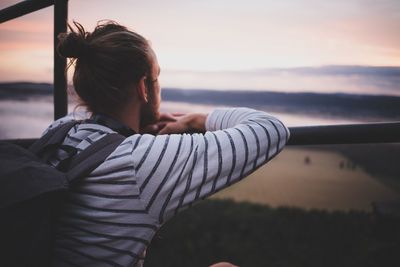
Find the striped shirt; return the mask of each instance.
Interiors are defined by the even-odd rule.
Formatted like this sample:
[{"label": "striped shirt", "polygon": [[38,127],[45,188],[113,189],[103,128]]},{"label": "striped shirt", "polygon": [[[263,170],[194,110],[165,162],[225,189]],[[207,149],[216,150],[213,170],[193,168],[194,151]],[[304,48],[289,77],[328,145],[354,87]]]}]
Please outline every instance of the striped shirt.
[{"label": "striped shirt", "polygon": [[[142,266],[143,256],[147,247],[158,230],[166,221],[187,207],[242,179],[275,156],[282,150],[289,138],[289,131],[279,120],[263,112],[245,108],[216,109],[207,116],[205,134],[182,134],[162,135],[136,134],[126,138],[108,158],[87,177],[71,190],[57,227],[56,236],[54,266]],[[71,129],[64,141],[64,145],[71,145],[81,151],[113,130],[104,126],[95,124],[79,124]],[[65,117],[51,124],[49,129],[71,120],[73,117]]]}]

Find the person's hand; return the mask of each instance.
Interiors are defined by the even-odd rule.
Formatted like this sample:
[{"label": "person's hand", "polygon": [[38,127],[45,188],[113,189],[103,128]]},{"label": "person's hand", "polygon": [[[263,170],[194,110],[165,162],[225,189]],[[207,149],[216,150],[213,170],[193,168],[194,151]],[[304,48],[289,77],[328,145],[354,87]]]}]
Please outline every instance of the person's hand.
[{"label": "person's hand", "polygon": [[220,262],[209,266],[210,267],[239,267],[228,262]]},{"label": "person's hand", "polygon": [[168,122],[172,122],[176,121],[179,117],[183,116],[185,114],[179,113],[162,113],[161,112],[159,121],[153,124],[146,125],[146,126],[140,129],[140,133],[144,134],[145,133],[151,134],[155,135],[158,134],[161,129],[165,127],[165,126]]},{"label": "person's hand", "polygon": [[176,116],[174,121],[170,121],[165,123],[159,130],[158,134],[169,134],[190,133],[195,133],[193,132],[201,133],[205,133],[205,123],[207,118],[207,114],[197,113],[191,113],[184,115],[180,116]]}]

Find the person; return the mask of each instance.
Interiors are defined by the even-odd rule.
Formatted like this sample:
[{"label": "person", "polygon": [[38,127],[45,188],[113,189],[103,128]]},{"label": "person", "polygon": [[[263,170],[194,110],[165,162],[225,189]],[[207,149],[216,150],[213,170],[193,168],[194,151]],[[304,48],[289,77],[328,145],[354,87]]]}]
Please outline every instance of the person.
[{"label": "person", "polygon": [[[191,205],[239,181],[273,158],[282,150],[289,138],[289,130],[280,120],[264,112],[246,108],[219,108],[209,113],[165,114],[159,111],[161,100],[159,77],[160,69],[156,55],[148,41],[140,35],[115,22],[103,21],[97,25],[93,32],[86,32],[82,25],[76,22],[69,32],[59,35],[58,53],[65,58],[71,58],[70,65],[75,64],[73,79],[74,89],[80,100],[90,114],[89,118],[71,129],[64,141],[64,145],[76,147],[78,153],[109,133],[117,132],[127,137],[108,158],[89,175],[72,188],[57,224],[54,248],[54,266],[142,266],[146,249],[157,231],[166,221]],[[70,115],[51,123],[49,130],[72,119]],[[234,266],[227,263],[220,263],[215,266]],[[51,161],[57,162],[57,155]]]}]

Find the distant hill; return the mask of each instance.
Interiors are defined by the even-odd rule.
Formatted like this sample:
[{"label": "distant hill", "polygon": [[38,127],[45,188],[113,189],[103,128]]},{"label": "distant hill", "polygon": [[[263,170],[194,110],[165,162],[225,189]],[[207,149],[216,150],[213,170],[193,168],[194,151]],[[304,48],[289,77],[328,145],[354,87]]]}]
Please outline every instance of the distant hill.
[{"label": "distant hill", "polygon": [[34,96],[48,95],[52,94],[53,90],[53,85],[48,83],[42,83],[22,82],[16,83],[0,83],[0,99],[25,99]]},{"label": "distant hill", "polygon": [[247,106],[266,109],[273,111],[277,111],[293,113],[316,113],[322,115],[324,114],[351,118],[355,117],[359,118],[364,116],[391,119],[400,119],[400,97],[392,96],[359,95],[353,94],[332,94],[310,93],[286,93],[266,91],[230,91],[198,90],[164,89],[162,93],[163,100],[185,102],[201,104],[237,106]]},{"label": "distant hill", "polygon": [[[166,88],[162,90],[162,97],[164,101],[182,102],[198,104],[202,104],[232,106],[247,106],[267,110],[281,112],[338,116],[348,118],[356,118],[361,119],[364,117],[383,118],[393,120],[400,120],[400,97],[392,96],[345,94],[300,93],[289,93],[265,91],[254,91],[250,90],[246,91],[229,91],[194,89],[189,90],[170,88]],[[0,99],[18,99],[22,100],[37,96],[51,95],[53,90],[53,85],[48,83],[38,83],[22,82],[20,83],[0,83]]]}]

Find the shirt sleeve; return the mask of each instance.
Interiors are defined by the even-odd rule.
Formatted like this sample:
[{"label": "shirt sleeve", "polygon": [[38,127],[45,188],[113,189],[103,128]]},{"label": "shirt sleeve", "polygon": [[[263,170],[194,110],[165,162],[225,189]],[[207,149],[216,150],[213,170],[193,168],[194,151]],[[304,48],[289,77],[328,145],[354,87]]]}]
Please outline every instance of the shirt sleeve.
[{"label": "shirt sleeve", "polygon": [[237,182],[277,155],[283,149],[289,138],[289,130],[280,120],[263,112],[245,108],[236,108],[232,109],[218,109],[209,114],[206,121],[206,134],[200,134],[162,135],[158,136],[146,135],[141,136],[141,140],[136,140],[137,146],[132,152],[136,173],[136,177],[141,199],[145,208],[151,216],[158,220],[160,224],[167,220],[180,211],[198,201],[207,197],[232,184]]}]

